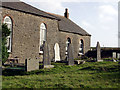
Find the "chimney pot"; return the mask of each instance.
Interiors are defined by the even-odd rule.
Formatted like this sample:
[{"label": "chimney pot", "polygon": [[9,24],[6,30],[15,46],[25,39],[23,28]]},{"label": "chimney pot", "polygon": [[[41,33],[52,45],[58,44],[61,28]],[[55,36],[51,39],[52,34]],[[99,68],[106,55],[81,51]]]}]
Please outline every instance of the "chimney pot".
[{"label": "chimney pot", "polygon": [[64,17],[69,18],[69,15],[67,7],[65,10]]}]

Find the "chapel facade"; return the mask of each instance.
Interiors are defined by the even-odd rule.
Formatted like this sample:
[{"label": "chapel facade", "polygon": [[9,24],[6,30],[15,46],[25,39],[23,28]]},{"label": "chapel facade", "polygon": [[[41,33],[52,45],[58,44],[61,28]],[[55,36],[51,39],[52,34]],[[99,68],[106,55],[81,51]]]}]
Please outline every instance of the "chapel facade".
[{"label": "chapel facade", "polygon": [[10,36],[8,36],[7,43],[6,47],[7,46],[9,54],[9,59],[12,58],[19,58],[19,63],[25,63],[25,59],[30,59],[28,58],[37,59],[41,62],[42,62],[43,50],[43,43],[46,42],[48,43],[49,49],[49,53],[50,59],[51,61],[55,61],[66,60],[67,56],[68,45],[71,43],[73,46],[74,58],[77,58],[82,55],[86,55],[88,51],[90,48],[90,43],[91,35],[86,32],[86,31],[69,19],[69,16],[68,9],[65,10],[64,16],[62,16],[46,12],[40,10],[32,6],[20,1],[21,2],[3,2],[1,6],[2,8],[2,23],[6,23],[11,32]]}]

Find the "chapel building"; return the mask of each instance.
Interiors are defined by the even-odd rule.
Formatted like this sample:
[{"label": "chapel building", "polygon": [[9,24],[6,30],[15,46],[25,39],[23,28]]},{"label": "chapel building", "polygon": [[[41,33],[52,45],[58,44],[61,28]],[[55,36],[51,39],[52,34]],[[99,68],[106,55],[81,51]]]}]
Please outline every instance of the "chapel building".
[{"label": "chapel building", "polygon": [[71,43],[73,46],[74,58],[78,58],[79,56],[86,55],[89,49],[90,49],[90,45],[91,35],[88,33],[82,28],[69,19],[69,16],[68,9],[65,10],[64,16],[62,16],[42,11],[32,6],[20,1],[21,2],[2,2],[2,6],[1,4],[2,10],[2,23],[6,23],[11,32],[12,33],[8,36],[7,43],[6,47],[7,46],[9,54],[9,59],[15,58],[19,58],[19,63],[25,63],[25,59],[30,59],[28,58],[37,59],[42,62],[43,52],[43,43],[46,42],[48,43],[49,49],[49,53],[50,59],[51,61],[55,61],[66,60],[67,56],[68,45]]}]

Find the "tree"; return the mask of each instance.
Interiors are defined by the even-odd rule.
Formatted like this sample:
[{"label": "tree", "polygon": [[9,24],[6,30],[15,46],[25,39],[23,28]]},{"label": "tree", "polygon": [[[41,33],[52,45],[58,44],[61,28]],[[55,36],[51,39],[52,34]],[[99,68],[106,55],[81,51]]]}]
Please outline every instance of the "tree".
[{"label": "tree", "polygon": [[[5,61],[8,59],[9,53],[7,51],[7,47],[6,46],[7,42],[7,38],[10,34],[10,28],[9,30],[6,24],[2,24],[2,28],[0,28],[0,34],[1,34],[2,31],[2,35],[0,35],[0,40],[0,44],[2,42],[1,46],[2,50],[2,64],[6,62]],[[1,39],[1,37],[2,37],[2,38]],[[1,50],[1,49],[0,48],[0,50]]]}]

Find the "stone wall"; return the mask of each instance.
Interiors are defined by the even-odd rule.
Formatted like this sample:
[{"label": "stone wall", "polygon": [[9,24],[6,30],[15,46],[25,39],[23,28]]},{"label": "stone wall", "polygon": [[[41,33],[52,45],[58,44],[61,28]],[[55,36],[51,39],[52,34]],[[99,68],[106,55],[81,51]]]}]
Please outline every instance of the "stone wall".
[{"label": "stone wall", "polygon": [[[101,58],[114,58],[113,55],[113,53],[116,53],[115,58],[119,58],[120,50],[119,49],[117,50],[108,50],[102,49],[101,52]],[[89,57],[96,58],[97,54],[96,50],[90,50],[89,52],[88,50],[88,55],[87,56]]]},{"label": "stone wall", "polygon": [[4,8],[1,10],[3,10],[2,15],[4,18],[7,14],[8,15],[12,18],[13,22],[13,34],[12,38],[13,36],[12,43],[12,52],[10,53],[10,57],[15,58],[13,57],[17,57],[20,58],[20,62],[18,63],[25,63],[25,59],[31,57],[32,59],[36,59],[37,58],[41,60],[43,60],[39,58],[41,57],[39,54],[39,43],[40,35],[39,37],[40,33],[40,25],[41,23],[45,23],[47,27],[47,39],[50,49],[50,55],[52,60],[53,54],[53,47],[56,41],[57,41],[57,40],[56,36],[57,38],[58,25],[57,20],[53,20],[48,18],[41,17],[17,11]]},{"label": "stone wall", "polygon": [[78,58],[79,56],[78,57],[79,49],[80,46],[79,41],[82,39],[84,42],[84,53],[85,55],[90,48],[90,38],[92,37],[88,36],[83,36],[76,34],[69,33],[63,32],[59,32],[59,42],[58,42],[60,46],[61,59],[64,60],[66,58],[65,51],[66,43],[68,36],[71,40],[71,42],[73,45],[74,58]]}]

